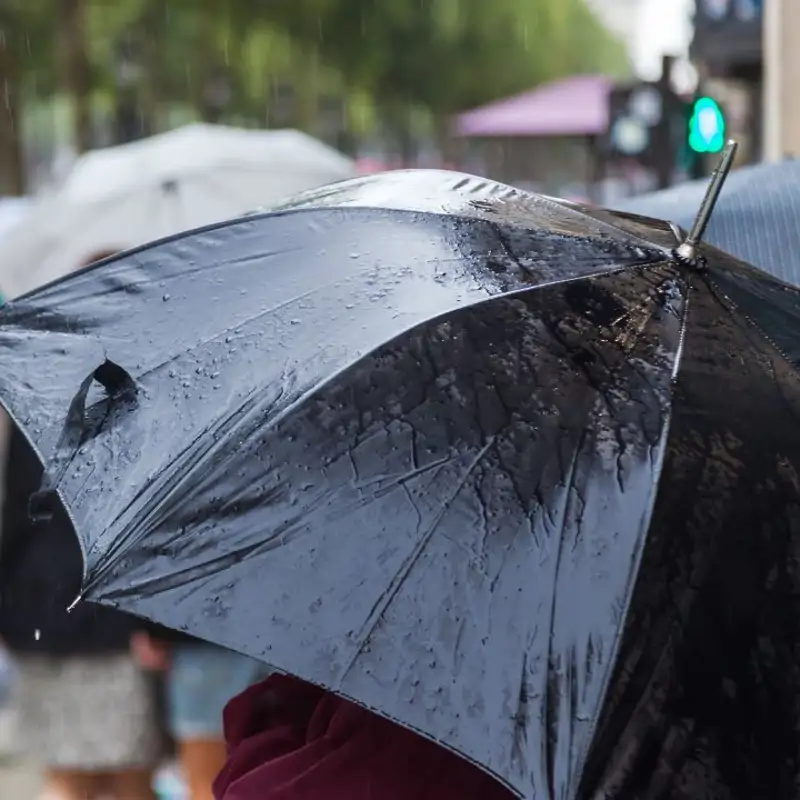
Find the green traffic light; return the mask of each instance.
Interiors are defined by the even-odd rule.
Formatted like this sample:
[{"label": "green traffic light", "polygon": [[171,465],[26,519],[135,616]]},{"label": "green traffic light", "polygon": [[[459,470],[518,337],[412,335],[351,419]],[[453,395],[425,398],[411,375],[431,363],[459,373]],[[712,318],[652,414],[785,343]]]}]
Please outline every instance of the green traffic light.
[{"label": "green traffic light", "polygon": [[725,141],[725,132],[726,126],[724,116],[718,103],[710,97],[701,97],[694,102],[689,127],[689,145],[692,150],[698,153],[718,153],[723,149]]}]

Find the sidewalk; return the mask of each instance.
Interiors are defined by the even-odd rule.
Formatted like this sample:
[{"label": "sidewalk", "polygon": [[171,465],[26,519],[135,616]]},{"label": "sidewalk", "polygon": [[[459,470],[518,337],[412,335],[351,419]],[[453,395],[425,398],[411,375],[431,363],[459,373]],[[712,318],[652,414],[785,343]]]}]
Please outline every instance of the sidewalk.
[{"label": "sidewalk", "polygon": [[14,721],[9,712],[0,709],[0,797],[4,800],[36,800],[40,784],[40,776],[36,770],[20,762],[14,755]]}]

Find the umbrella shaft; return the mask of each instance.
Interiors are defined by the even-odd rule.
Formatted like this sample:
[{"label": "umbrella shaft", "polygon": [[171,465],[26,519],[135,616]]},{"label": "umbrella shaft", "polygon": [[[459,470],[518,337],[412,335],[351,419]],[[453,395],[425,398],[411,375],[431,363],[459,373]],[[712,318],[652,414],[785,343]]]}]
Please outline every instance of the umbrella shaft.
[{"label": "umbrella shaft", "polygon": [[685,243],[694,248],[698,245],[704,234],[724,183],[731,168],[738,144],[732,140],[727,142],[719,163],[712,174],[708,187],[688,237]]}]

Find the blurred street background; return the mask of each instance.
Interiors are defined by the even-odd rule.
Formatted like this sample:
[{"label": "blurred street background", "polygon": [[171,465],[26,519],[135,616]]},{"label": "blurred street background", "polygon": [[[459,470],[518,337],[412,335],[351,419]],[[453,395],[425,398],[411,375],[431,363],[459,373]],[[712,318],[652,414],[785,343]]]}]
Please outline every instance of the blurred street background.
[{"label": "blurred street background", "polygon": [[[800,151],[800,99],[795,79],[800,76],[800,4],[794,0],[489,0],[111,0],[2,0],[0,16],[0,238],[13,227],[28,203],[62,188],[75,162],[91,150],[138,141],[197,122],[247,129],[296,129],[349,157],[357,173],[416,167],[456,169],[569,199],[612,205],[632,196],[708,175],[728,136],[740,140],[736,166],[795,157]],[[17,758],[13,721],[0,701],[0,799],[34,798],[39,775]]]},{"label": "blurred street background", "polygon": [[[217,0],[213,3],[182,0],[39,0],[35,3],[6,0],[0,20],[0,79],[4,100],[0,110],[0,195],[32,194],[57,183],[80,153],[93,148],[130,141],[198,120],[250,128],[299,128],[355,158],[362,172],[401,167],[454,167],[556,194],[605,201],[702,175],[707,164],[688,144],[693,101],[708,96],[716,105],[699,116],[706,130],[716,119],[741,140],[741,163],[791,152],[790,90],[783,91],[780,77],[792,71],[793,47],[782,42],[798,25],[765,24],[762,0],[658,0],[427,0],[421,2],[358,0]],[[620,105],[615,89],[656,88]],[[799,13],[785,0],[772,0],[772,15]],[[763,46],[768,29],[777,31],[769,48]]]}]

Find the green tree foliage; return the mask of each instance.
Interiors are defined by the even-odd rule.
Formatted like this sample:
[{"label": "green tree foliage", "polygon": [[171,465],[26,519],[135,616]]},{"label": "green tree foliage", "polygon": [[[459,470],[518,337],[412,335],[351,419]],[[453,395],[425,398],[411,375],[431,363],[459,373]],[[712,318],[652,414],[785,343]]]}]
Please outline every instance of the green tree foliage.
[{"label": "green tree foliage", "polygon": [[[402,141],[410,135],[414,120],[442,121],[459,111],[569,73],[602,71],[616,74],[627,69],[623,50],[580,0],[158,0],[0,0],[0,22],[6,43],[0,65],[7,88],[20,104],[48,101],[60,94],[71,98],[77,144],[88,145],[90,112],[111,114],[123,102],[135,103],[149,131],[169,126],[175,114],[217,121],[222,110],[210,89],[223,80],[225,119],[249,126],[274,123],[281,92],[290,88],[293,112],[286,122],[317,132],[321,98],[340,97],[344,102],[351,122],[365,129],[379,121]],[[124,86],[119,72],[122,53],[134,58],[139,67],[134,86]]]},{"label": "green tree foliage", "polygon": [[395,136],[402,152],[408,151],[415,112],[423,109],[439,130],[446,128],[445,121],[452,113],[531,87],[543,81],[571,73],[605,71],[617,74],[628,69],[622,46],[610,36],[582,0],[380,0],[253,0],[260,14],[299,43],[316,48],[324,62],[336,68],[347,87],[359,87],[374,99],[378,116]]},{"label": "green tree foliage", "polygon": [[267,18],[301,42],[313,42],[327,61],[341,71],[348,83],[370,88],[378,97],[425,106],[435,113],[455,111],[514,92],[569,72],[618,71],[626,69],[624,51],[598,21],[582,0],[418,0],[312,0],[302,3],[293,0],[251,0]]}]

